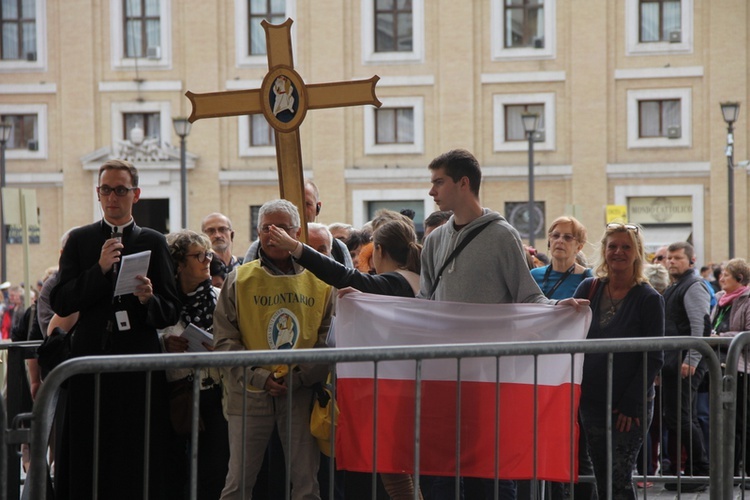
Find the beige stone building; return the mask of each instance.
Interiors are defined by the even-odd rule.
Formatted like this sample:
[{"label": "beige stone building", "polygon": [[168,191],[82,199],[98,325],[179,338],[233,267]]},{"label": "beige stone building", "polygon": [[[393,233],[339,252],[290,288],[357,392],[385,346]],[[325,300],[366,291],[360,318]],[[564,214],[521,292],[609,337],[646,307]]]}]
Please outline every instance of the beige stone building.
[{"label": "beige stone building", "polygon": [[[295,68],[307,84],[380,77],[376,92],[384,106],[310,110],[300,128],[304,172],[320,186],[323,207],[319,221],[363,224],[378,207],[414,208],[418,222],[435,208],[429,195],[428,161],[448,149],[460,147],[474,151],[484,168],[483,204],[504,214],[527,235],[528,146],[520,115],[527,110],[542,115],[534,149],[535,197],[540,215],[536,244],[543,247],[545,226],[558,215],[571,212],[583,221],[595,241],[602,233],[608,205],[626,206],[629,219],[643,224],[650,248],[689,236],[697,248],[699,264],[728,258],[728,207],[727,129],[718,104],[726,100],[742,103],[735,127],[735,256],[748,256],[748,86],[750,9],[746,0],[338,0],[212,0],[10,0],[3,2],[0,71],[0,115],[15,125],[6,154],[7,187],[35,189],[40,225],[32,233],[30,252],[31,280],[56,263],[59,237],[68,228],[101,218],[95,193],[97,167],[109,157],[128,156],[141,170],[142,201],[137,204],[139,223],[166,231],[182,228],[179,144],[171,119],[191,113],[185,93],[259,88],[268,68],[260,19],[278,23],[291,16]],[[278,196],[273,137],[262,116],[197,120],[187,138],[187,228],[199,229],[202,216],[216,210],[229,214],[236,230],[235,253],[243,254],[252,237],[253,211],[266,200]],[[14,227],[7,248],[8,280],[22,281],[23,253]]]}]

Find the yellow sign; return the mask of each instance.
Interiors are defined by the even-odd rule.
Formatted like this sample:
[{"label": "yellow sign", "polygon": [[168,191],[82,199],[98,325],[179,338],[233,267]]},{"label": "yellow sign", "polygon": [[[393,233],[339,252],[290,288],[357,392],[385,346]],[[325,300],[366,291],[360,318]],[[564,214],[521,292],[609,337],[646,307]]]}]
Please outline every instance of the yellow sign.
[{"label": "yellow sign", "polygon": [[628,217],[627,206],[623,205],[607,205],[606,210],[606,223],[616,222],[627,223],[628,221]]},{"label": "yellow sign", "polygon": [[679,196],[675,197],[630,197],[628,200],[628,212],[630,216],[631,222],[642,224],[690,224],[693,222],[692,203],[692,197],[688,196]]}]

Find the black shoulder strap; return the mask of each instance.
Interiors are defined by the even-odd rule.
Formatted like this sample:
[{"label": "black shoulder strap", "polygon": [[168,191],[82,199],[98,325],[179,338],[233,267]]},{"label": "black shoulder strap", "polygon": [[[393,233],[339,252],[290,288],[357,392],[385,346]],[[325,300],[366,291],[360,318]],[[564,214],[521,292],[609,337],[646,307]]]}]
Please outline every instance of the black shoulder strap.
[{"label": "black shoulder strap", "polygon": [[599,284],[599,279],[595,277],[591,284],[589,289],[588,298],[589,301],[592,301]]},{"label": "black shoulder strap", "polygon": [[430,298],[434,295],[440,280],[443,272],[446,268],[467,245],[486,227],[495,220],[491,220],[475,228],[471,232],[467,234],[448,257],[443,264],[436,276],[431,290],[430,291]]}]

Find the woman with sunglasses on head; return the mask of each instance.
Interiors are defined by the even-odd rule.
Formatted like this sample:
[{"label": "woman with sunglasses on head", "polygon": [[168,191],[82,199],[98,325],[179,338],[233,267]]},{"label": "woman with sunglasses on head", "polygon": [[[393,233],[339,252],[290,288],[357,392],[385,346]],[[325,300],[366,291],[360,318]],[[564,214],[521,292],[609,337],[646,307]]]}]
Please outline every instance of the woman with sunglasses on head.
[{"label": "woman with sunglasses on head", "polygon": [[587,241],[587,235],[586,228],[575,218],[571,216],[561,216],[554,220],[548,230],[548,255],[550,259],[550,264],[545,266],[532,269],[531,273],[541,290],[547,298],[559,300],[572,297],[576,289],[583,279],[592,276],[591,270],[584,267],[576,262],[577,255],[583,248]]},{"label": "woman with sunglasses on head", "polygon": [[[177,285],[182,303],[177,324],[162,330],[164,349],[171,353],[187,352],[189,341],[180,335],[191,324],[211,334],[213,326],[213,315],[219,291],[211,284],[210,266],[213,257],[210,242],[206,236],[189,230],[183,230],[166,236],[169,250],[175,265]],[[200,381],[199,417],[197,499],[218,499],[224,485],[229,457],[228,429],[222,408],[222,391],[219,371],[215,369],[201,369],[198,374]],[[187,390],[192,393],[193,379],[196,375],[193,369],[167,370],[167,378],[170,385],[170,414],[175,433],[172,452],[174,474],[178,478],[174,484],[187,489],[189,474],[191,412],[177,406],[178,393]],[[206,350],[213,350],[213,344],[209,341],[202,344]]]},{"label": "woman with sunglasses on head", "polygon": [[[663,363],[663,351],[651,351],[645,355],[641,352],[614,353],[613,357],[612,384],[608,385],[608,353],[590,353],[585,355],[579,411],[593,464],[599,498],[608,498],[607,493],[610,487],[613,499],[636,499],[636,494],[632,480],[632,476],[645,428],[649,427],[653,414],[654,380]],[[596,277],[584,280],[575,292],[575,298],[589,298],[593,315],[587,338],[594,339],[660,337],[664,335],[664,299],[649,284],[643,272],[645,260],[642,232],[638,225],[613,223],[607,225],[601,244],[600,261],[595,270]],[[611,418],[612,435],[612,485],[607,483],[607,422]],[[607,395],[610,390],[612,395],[612,411],[608,412]],[[641,393],[645,384],[649,394]]]},{"label": "woman with sunglasses on head", "polygon": [[[737,258],[731,260],[723,266],[719,279],[719,283],[722,290],[716,294],[717,300],[717,306],[711,314],[712,336],[733,337],[739,333],[750,329],[750,271],[750,267],[744,259]],[[745,349],[738,359],[737,400],[735,442],[735,457],[734,464],[735,476],[739,474],[740,462],[744,462],[745,474],[750,476],[750,460],[742,455],[742,437],[747,425],[746,404],[747,386],[750,375],[750,362],[747,358]],[[748,429],[746,447],[745,454],[750,456],[750,430]],[[742,488],[750,488],[744,484]]]},{"label": "woman with sunglasses on head", "polygon": [[[373,275],[348,268],[292,238],[284,231],[274,226],[271,227],[271,240],[274,245],[289,252],[297,262],[323,281],[337,288],[353,287],[359,291],[382,295],[414,297],[419,290],[419,279],[421,246],[417,242],[417,238],[411,221],[397,219],[387,221],[375,229],[372,236],[373,248],[372,259],[377,274]],[[410,474],[380,474],[384,487],[391,499],[400,500],[409,500],[414,498],[414,482]],[[423,498],[420,491],[419,498]]]},{"label": "woman with sunglasses on head", "polygon": [[[554,220],[548,230],[548,255],[551,264],[531,269],[531,275],[547,298],[560,300],[572,297],[578,286],[585,278],[592,277],[591,269],[584,266],[577,262],[578,255],[587,242],[587,232],[585,227],[575,218],[571,216],[561,216]],[[587,446],[582,432],[579,436],[579,475],[589,475],[593,474],[592,464],[586,453]],[[574,497],[583,500],[587,500],[595,497],[594,487],[589,483],[580,482],[574,485]],[[562,499],[569,484],[554,482],[550,486],[553,497]]]}]

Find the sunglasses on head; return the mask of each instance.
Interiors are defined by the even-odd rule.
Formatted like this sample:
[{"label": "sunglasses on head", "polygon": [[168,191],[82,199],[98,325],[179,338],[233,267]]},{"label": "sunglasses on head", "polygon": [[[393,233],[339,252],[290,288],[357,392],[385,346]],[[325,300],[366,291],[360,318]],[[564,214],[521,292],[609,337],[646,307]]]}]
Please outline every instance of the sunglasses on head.
[{"label": "sunglasses on head", "polygon": [[626,230],[632,231],[638,234],[639,232],[639,227],[633,224],[615,223],[608,223],[605,227],[609,230],[615,230],[624,228]]}]

